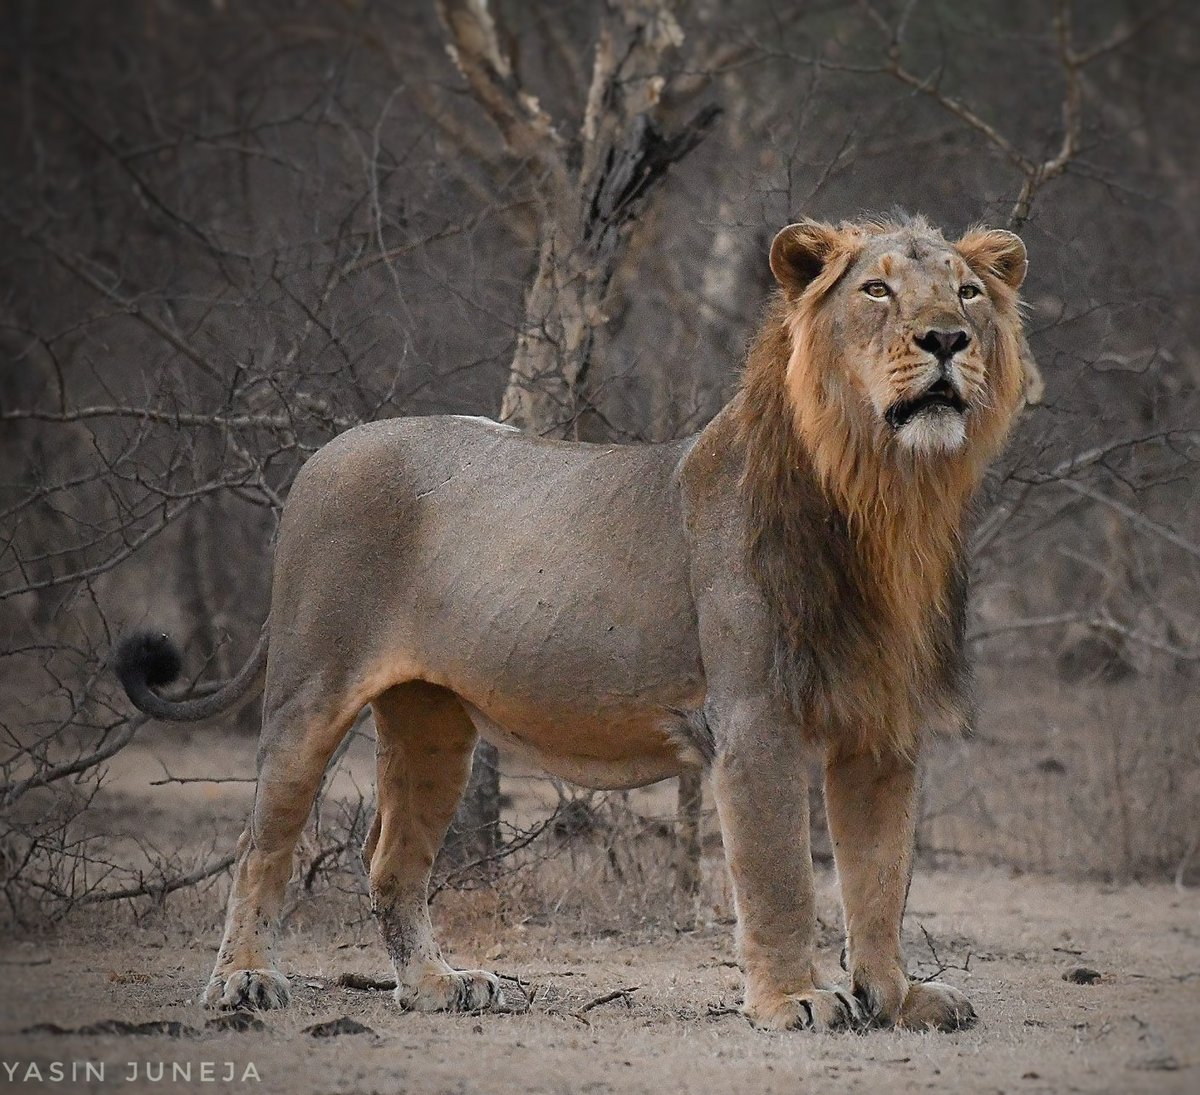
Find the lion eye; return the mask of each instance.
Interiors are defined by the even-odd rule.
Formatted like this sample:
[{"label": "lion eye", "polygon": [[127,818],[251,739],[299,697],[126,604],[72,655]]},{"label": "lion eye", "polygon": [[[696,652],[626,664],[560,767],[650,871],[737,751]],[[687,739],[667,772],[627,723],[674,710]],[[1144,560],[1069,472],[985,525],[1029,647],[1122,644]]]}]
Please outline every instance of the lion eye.
[{"label": "lion eye", "polygon": [[971,300],[980,296],[981,292],[979,288],[972,284],[964,284],[959,291],[959,295],[962,300]]},{"label": "lion eye", "polygon": [[862,287],[862,291],[874,299],[882,299],[891,295],[891,291],[884,282],[877,280],[866,282]]}]

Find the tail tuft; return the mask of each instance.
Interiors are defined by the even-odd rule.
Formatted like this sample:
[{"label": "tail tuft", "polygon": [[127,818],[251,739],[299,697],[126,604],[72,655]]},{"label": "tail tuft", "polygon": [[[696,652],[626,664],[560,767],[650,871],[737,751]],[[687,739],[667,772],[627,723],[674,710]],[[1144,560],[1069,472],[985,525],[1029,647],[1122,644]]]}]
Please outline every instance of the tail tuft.
[{"label": "tail tuft", "polygon": [[199,722],[206,721],[229,710],[251,694],[251,690],[260,691],[267,661],[268,633],[265,625],[253,654],[232,679],[223,682],[199,686],[190,696],[167,699],[156,690],[177,680],[182,670],[182,657],[178,648],[166,633],[147,631],[134,632],[120,638],[110,664],[130,700],[138,710],[158,720],[169,722]]},{"label": "tail tuft", "polygon": [[182,656],[180,650],[167,634],[159,632],[139,631],[124,635],[117,645],[114,668],[117,676],[127,693],[133,696],[148,687],[155,688],[170,684],[178,678],[182,669]]}]

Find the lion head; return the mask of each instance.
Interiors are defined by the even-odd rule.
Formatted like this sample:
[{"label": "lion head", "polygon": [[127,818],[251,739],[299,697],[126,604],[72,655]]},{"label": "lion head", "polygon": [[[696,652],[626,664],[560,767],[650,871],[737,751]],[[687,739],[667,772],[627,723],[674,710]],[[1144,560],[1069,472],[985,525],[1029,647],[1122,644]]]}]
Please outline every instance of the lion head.
[{"label": "lion head", "polygon": [[1027,267],[1025,247],[1016,235],[1002,230],[974,229],[952,244],[920,218],[832,225],[807,221],[784,228],[775,238],[770,255],[771,268],[789,305],[787,320],[793,342],[787,376],[799,427],[814,451],[832,448],[830,434],[839,436],[859,459],[869,451],[905,468],[953,457],[977,470],[996,452],[1021,402],[1027,381],[1017,295]]}]

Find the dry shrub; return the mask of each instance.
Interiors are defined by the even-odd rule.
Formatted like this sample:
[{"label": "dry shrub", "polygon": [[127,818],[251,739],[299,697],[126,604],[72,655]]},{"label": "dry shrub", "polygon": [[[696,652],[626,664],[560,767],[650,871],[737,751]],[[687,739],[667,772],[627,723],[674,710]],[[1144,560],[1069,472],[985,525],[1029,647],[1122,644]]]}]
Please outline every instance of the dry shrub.
[{"label": "dry shrub", "polygon": [[1182,699],[1191,681],[1178,669],[1151,675],[1132,675],[1113,683],[1098,672],[1069,686],[1057,681],[1018,696],[1003,688],[1002,672],[990,673],[985,681],[980,732],[972,740],[944,745],[930,754],[920,838],[924,851],[943,857],[978,858],[1035,870],[1119,880],[1175,877],[1181,885],[1200,875],[1196,852],[1200,829],[1200,736],[1196,734],[1195,713]]},{"label": "dry shrub", "polygon": [[[626,933],[650,935],[689,925],[694,918],[691,899],[676,889],[674,815],[657,812],[662,801],[644,793],[607,792],[572,795],[568,809],[559,813],[561,823],[550,831],[524,868],[511,873],[504,884],[507,917],[521,917],[536,923],[570,925],[573,932],[583,935]],[[731,900],[722,890],[723,870],[702,872],[699,905],[703,916],[714,907],[727,910]]]}]

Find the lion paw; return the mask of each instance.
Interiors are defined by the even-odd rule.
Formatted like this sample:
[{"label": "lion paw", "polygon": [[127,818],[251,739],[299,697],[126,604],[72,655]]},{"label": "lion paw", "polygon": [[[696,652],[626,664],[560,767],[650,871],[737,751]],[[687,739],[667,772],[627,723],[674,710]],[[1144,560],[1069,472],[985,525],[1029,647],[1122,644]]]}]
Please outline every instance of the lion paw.
[{"label": "lion paw", "polygon": [[394,995],[397,1004],[406,1009],[424,1012],[450,1011],[455,1012],[471,1012],[502,1007],[505,1002],[499,979],[492,973],[481,970],[454,970],[446,966],[443,970],[432,970],[423,974],[413,983],[399,983]]},{"label": "lion paw", "polygon": [[959,990],[947,984],[935,981],[911,984],[904,1001],[897,1026],[907,1030],[949,1032],[967,1028],[976,1021],[976,1013],[968,998]]},{"label": "lion paw", "polygon": [[873,971],[868,968],[856,968],[851,980],[852,993],[861,1006],[867,1022],[874,1027],[886,1028],[894,1026],[898,1020],[910,987],[910,981],[900,967]]},{"label": "lion paw", "polygon": [[786,1030],[801,1029],[826,1032],[862,1027],[866,1019],[859,1003],[848,993],[840,989],[827,990],[815,988],[801,993],[774,995],[743,1007],[743,1012],[754,1026],[769,1030]]},{"label": "lion paw", "polygon": [[233,970],[223,974],[215,973],[207,986],[203,999],[203,1006],[212,1009],[235,1010],[250,1009],[265,1010],[287,1006],[290,1000],[290,991],[287,978],[271,968]]}]

